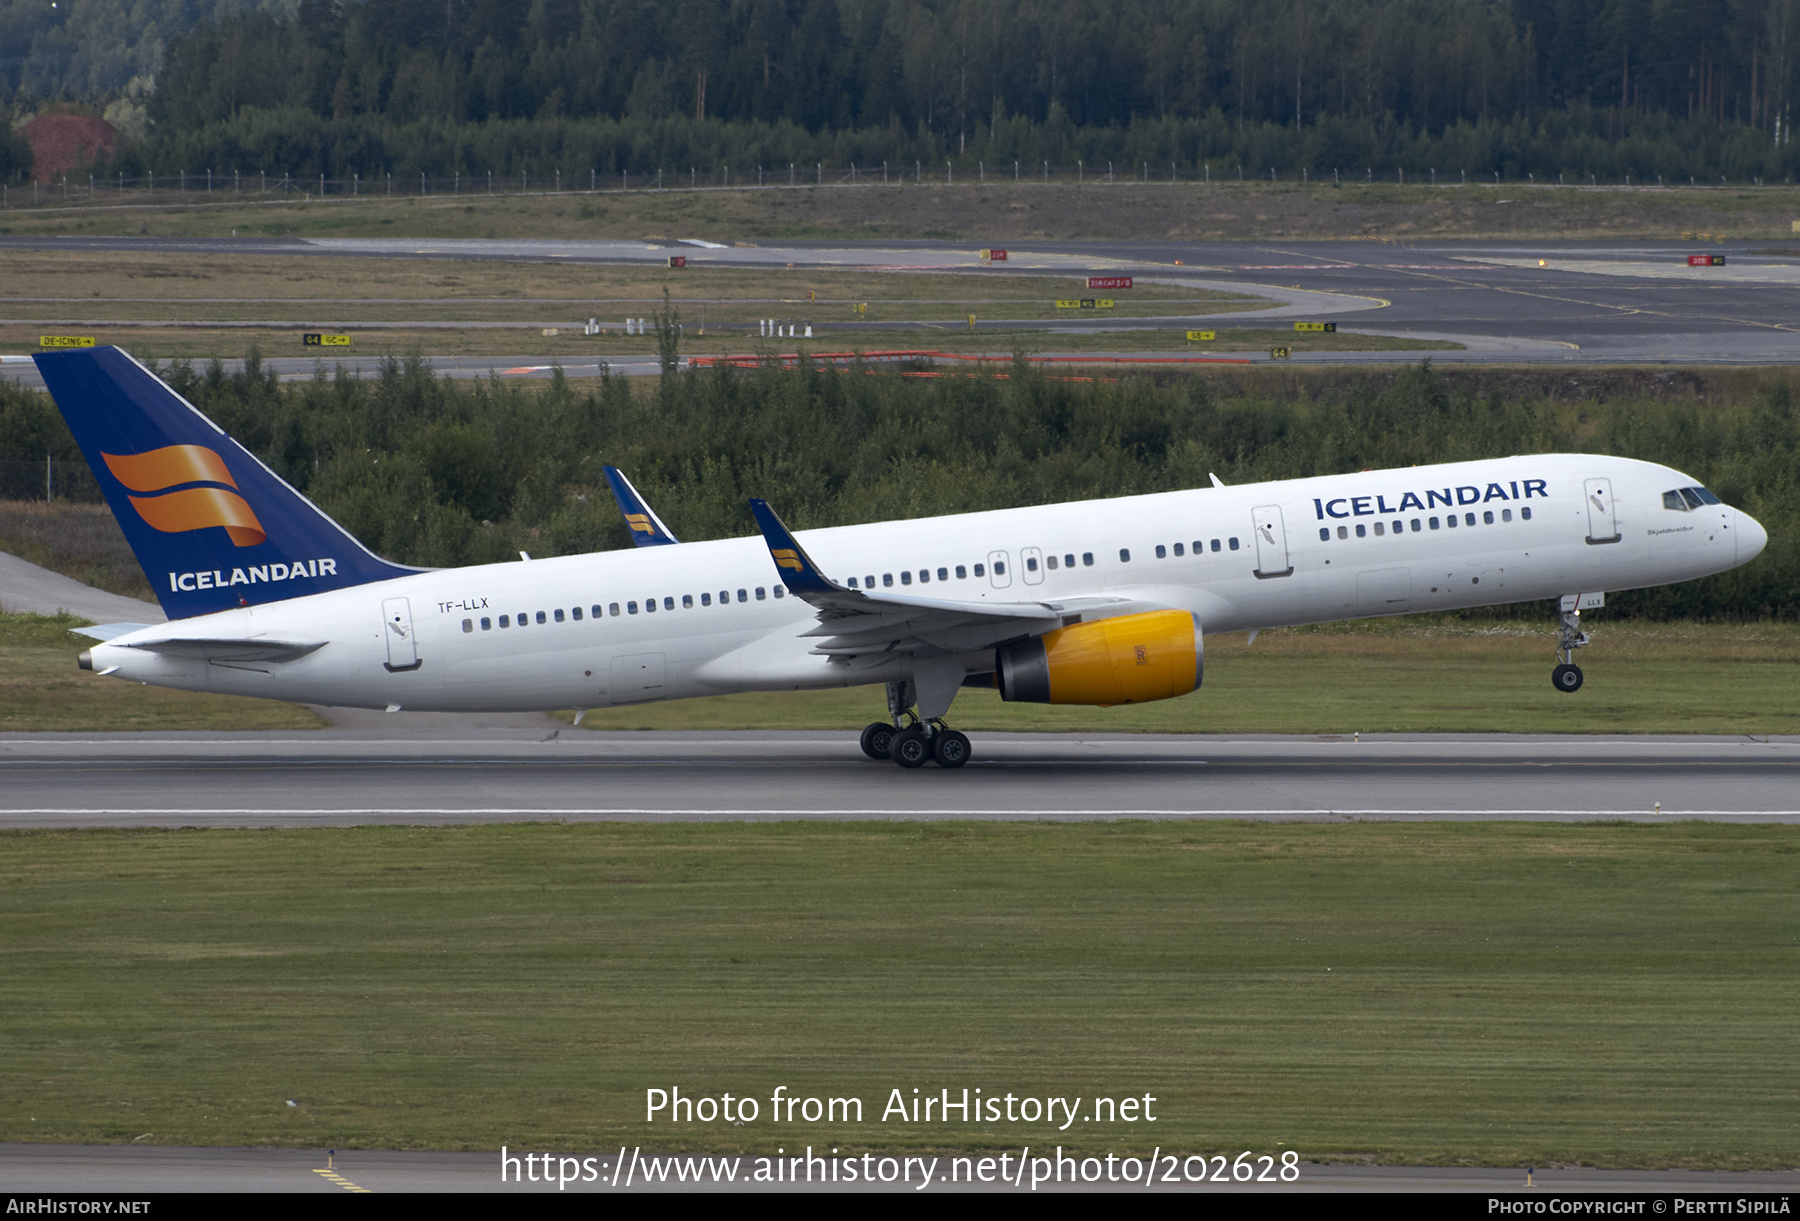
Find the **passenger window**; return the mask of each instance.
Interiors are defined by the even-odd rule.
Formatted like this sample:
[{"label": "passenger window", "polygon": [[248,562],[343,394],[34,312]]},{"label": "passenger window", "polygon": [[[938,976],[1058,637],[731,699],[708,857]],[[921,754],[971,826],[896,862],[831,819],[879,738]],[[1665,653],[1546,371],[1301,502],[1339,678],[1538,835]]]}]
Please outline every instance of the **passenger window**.
[{"label": "passenger window", "polygon": [[684,609],[692,609],[694,605],[694,599],[692,595],[682,595],[682,605]]},{"label": "passenger window", "polygon": [[666,596],[663,600],[663,606],[665,610],[674,610],[674,600],[673,596]]},{"label": "passenger window", "polygon": [[718,596],[718,601],[721,606],[729,604],[730,600],[730,594],[728,590],[721,590]]},{"label": "passenger window", "polygon": [[912,582],[912,575],[910,570],[900,572],[900,578],[902,586],[909,586]]},{"label": "passenger window", "polygon": [[1026,559],[1026,567],[1027,571],[1032,572],[1038,571],[1038,559],[1034,556],[1028,556]]},{"label": "passenger window", "polygon": [[1173,545],[1173,552],[1176,557],[1179,558],[1184,556],[1184,545],[1181,543],[1177,543]]},{"label": "passenger window", "polygon": [[535,616],[536,621],[539,625],[546,623],[547,619],[546,612],[539,610]]},{"label": "passenger window", "polygon": [[1160,559],[1167,558],[1167,550],[1164,545],[1158,544],[1155,548],[1154,553],[1156,558]]},{"label": "passenger window", "polygon": [[1203,540],[1194,540],[1192,547],[1193,552],[1197,557],[1204,553],[1205,549]]},{"label": "passenger window", "polygon": [[499,616],[499,624],[500,628],[505,629],[510,626],[510,617],[504,614]]},{"label": "passenger window", "polygon": [[1355,527],[1355,533],[1358,538],[1362,538],[1367,536],[1367,530],[1365,524],[1359,522]]},{"label": "passenger window", "polygon": [[1434,516],[1429,519],[1429,528],[1434,531],[1440,529],[1440,519]]},{"label": "passenger window", "polygon": [[1384,524],[1380,522],[1376,522],[1374,525],[1374,532],[1377,537],[1380,537],[1384,535]]},{"label": "passenger window", "polygon": [[1006,565],[1004,561],[997,561],[994,565],[994,571],[995,575],[1005,575],[1006,571]]},{"label": "passenger window", "polygon": [[1528,506],[1521,508],[1520,513],[1521,519],[1528,521],[1532,519],[1532,509]]},{"label": "passenger window", "polygon": [[746,589],[740,588],[737,592],[737,601],[740,603],[747,603],[748,599],[748,593]]},{"label": "passenger window", "polygon": [[655,597],[650,597],[645,600],[645,609],[646,613],[654,613],[657,609],[657,601]]},{"label": "passenger window", "polygon": [[1065,567],[1072,569],[1075,565],[1075,558],[1073,554],[1067,554],[1063,557]]},{"label": "passenger window", "polygon": [[1210,549],[1213,553],[1217,553],[1221,551],[1221,541],[1215,538],[1210,541]]},{"label": "passenger window", "polygon": [[1234,536],[1228,539],[1229,549],[1234,552],[1240,549],[1240,543],[1238,538]]},{"label": "passenger window", "polygon": [[973,566],[974,575],[978,578],[985,576],[985,564],[978,563]]},{"label": "passenger window", "polygon": [[464,619],[462,622],[462,631],[465,633],[472,633],[474,629],[472,619]]},{"label": "passenger window", "polygon": [[858,578],[853,576],[848,579],[847,587],[851,589],[858,589]]},{"label": "passenger window", "polygon": [[1084,566],[1093,566],[1094,562],[1093,552],[1083,553],[1082,561]]},{"label": "passenger window", "polygon": [[778,584],[772,587],[773,591],[774,597],[778,599],[785,597],[786,592],[784,586]]},{"label": "passenger window", "polygon": [[966,579],[967,575],[966,565],[957,565],[955,568],[955,574],[958,579]]},{"label": "passenger window", "polygon": [[894,583],[893,574],[887,573],[882,576],[882,583],[884,587],[892,587]]},{"label": "passenger window", "polygon": [[1475,515],[1473,512],[1465,513],[1465,525],[1473,527],[1476,523]]},{"label": "passenger window", "polygon": [[627,612],[631,615],[637,615],[639,609],[636,601],[628,601],[627,606]]},{"label": "passenger window", "polygon": [[573,607],[570,613],[573,620],[578,622],[583,619],[583,612],[581,607]]},{"label": "passenger window", "polygon": [[1484,511],[1483,516],[1483,520],[1484,524],[1494,524],[1495,520],[1494,515],[1492,511]]},{"label": "passenger window", "polygon": [[940,582],[948,579],[948,572],[947,568],[940,567],[937,571],[937,578]]},{"label": "passenger window", "polygon": [[1392,531],[1396,536],[1404,532],[1404,522],[1397,520],[1392,523]]},{"label": "passenger window", "polygon": [[766,592],[764,587],[756,587],[755,592],[756,600],[761,601],[766,599]]},{"label": "passenger window", "polygon": [[554,621],[560,623],[565,621],[565,614],[563,609],[557,608],[553,613]]},{"label": "passenger window", "polygon": [[701,605],[704,607],[710,607],[712,604],[712,597],[710,593],[703,593],[701,596]]},{"label": "passenger window", "polygon": [[1321,541],[1329,541],[1330,537],[1330,531],[1328,527],[1321,527],[1319,533]]},{"label": "passenger window", "polygon": [[930,582],[930,570],[919,570],[919,580],[921,584]]},{"label": "passenger window", "polygon": [[516,624],[519,626],[526,626],[529,622],[529,613],[521,613],[516,616]]},{"label": "passenger window", "polygon": [[874,575],[870,574],[865,576],[864,581],[864,589],[874,589],[876,584]]},{"label": "passenger window", "polygon": [[1348,527],[1341,525],[1336,528],[1337,536],[1340,540],[1347,539],[1348,535]]},{"label": "passenger window", "polygon": [[492,630],[492,622],[490,618],[486,617],[482,617],[480,621],[481,630],[486,631]]},{"label": "passenger window", "polygon": [[1456,528],[1460,522],[1456,515],[1452,514],[1446,516],[1446,526],[1449,528]]},{"label": "passenger window", "polygon": [[1047,568],[1053,571],[1059,568],[1059,558],[1053,554],[1046,557],[1045,563]]},{"label": "passenger window", "polygon": [[1420,519],[1416,518],[1410,520],[1411,531],[1416,533],[1421,532],[1422,524]]},{"label": "passenger window", "polygon": [[609,613],[614,617],[620,616],[620,604],[616,603],[611,603],[609,606]]},{"label": "passenger window", "polygon": [[1501,518],[1503,522],[1511,522],[1513,518],[1512,509],[1503,509],[1501,512]]},{"label": "passenger window", "polygon": [[1127,563],[1130,561],[1130,553],[1129,549],[1121,548],[1119,554],[1120,562]]}]

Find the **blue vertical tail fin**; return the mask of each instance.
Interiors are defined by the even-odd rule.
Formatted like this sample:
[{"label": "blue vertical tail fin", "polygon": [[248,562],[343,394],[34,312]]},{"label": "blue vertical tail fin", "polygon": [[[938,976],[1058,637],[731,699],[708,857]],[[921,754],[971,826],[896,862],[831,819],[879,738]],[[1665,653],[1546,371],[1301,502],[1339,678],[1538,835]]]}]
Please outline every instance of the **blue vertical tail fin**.
[{"label": "blue vertical tail fin", "polygon": [[37,354],[35,362],[169,618],[182,618],[390,579],[419,571],[378,558],[137,361],[116,347]]},{"label": "blue vertical tail fin", "polygon": [[679,541],[643,499],[629,480],[617,467],[607,465],[602,469],[624,517],[636,547],[645,547],[675,544]]}]

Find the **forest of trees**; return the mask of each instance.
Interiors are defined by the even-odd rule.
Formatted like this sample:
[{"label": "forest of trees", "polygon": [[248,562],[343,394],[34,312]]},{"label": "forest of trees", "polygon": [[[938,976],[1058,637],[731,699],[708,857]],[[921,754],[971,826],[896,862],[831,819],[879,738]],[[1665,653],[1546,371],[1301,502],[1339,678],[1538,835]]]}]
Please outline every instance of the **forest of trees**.
[{"label": "forest of trees", "polygon": [[[747,497],[769,497],[796,529],[1208,486],[1209,472],[1231,483],[1537,452],[1597,452],[1666,462],[1764,522],[1772,542],[1754,563],[1700,582],[1609,596],[1609,612],[1665,618],[1800,618],[1800,413],[1782,379],[1741,403],[1627,395],[1572,404],[1538,392],[1459,391],[1426,365],[1383,379],[1359,373],[1334,383],[1260,391],[1201,376],[1072,384],[1018,364],[1008,378],[926,380],[834,368],[667,373],[654,391],[616,376],[583,390],[559,379],[547,387],[436,379],[421,362],[396,361],[375,381],[336,376],[283,385],[253,358],[242,375],[178,365],[164,373],[187,398],[376,551],[407,563],[450,566],[629,547],[627,533],[599,469],[617,463],[683,540],[752,534]],[[0,381],[0,463],[81,465],[80,455],[48,396]]]},{"label": "forest of trees", "polygon": [[[264,168],[304,175],[642,172],[658,168],[930,161],[1174,163],[1183,174],[1208,161],[1267,170],[1506,173],[1785,180],[1800,168],[1787,137],[1800,70],[1800,0],[889,0],[531,0],[395,0],[337,3],[332,0],[67,0],[64,19],[18,0],[0,0],[8,50],[0,74],[17,110],[57,96],[99,102],[150,74],[145,134],[127,142],[116,168]],[[91,48],[68,32],[76,26],[96,31]]]}]

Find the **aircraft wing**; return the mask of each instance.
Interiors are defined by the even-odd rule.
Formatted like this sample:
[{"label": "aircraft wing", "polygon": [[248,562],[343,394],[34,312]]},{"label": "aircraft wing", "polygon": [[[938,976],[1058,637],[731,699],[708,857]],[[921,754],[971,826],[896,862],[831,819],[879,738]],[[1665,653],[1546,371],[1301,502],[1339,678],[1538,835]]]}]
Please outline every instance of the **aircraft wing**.
[{"label": "aircraft wing", "polygon": [[603,467],[604,474],[629,527],[633,541],[639,547],[671,545],[679,541],[643,499],[622,471],[615,467],[608,465]]},{"label": "aircraft wing", "polygon": [[852,657],[866,654],[933,650],[956,653],[973,651],[1045,632],[1077,621],[1087,612],[1129,606],[1130,599],[1096,595],[1041,601],[968,601],[848,589],[827,578],[765,500],[753,499],[750,503],[782,581],[793,594],[815,607],[820,623],[803,635],[819,639],[815,654]]}]

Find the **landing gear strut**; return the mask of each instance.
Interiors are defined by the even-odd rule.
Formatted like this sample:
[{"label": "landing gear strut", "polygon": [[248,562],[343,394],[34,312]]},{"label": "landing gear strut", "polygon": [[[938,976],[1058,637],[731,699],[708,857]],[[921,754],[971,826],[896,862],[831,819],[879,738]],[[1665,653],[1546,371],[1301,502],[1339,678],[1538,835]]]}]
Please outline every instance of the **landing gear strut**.
[{"label": "landing gear strut", "polygon": [[1580,611],[1576,609],[1559,611],[1559,635],[1558,654],[1562,662],[1553,669],[1552,678],[1553,685],[1559,692],[1572,693],[1580,689],[1584,680],[1582,670],[1573,663],[1573,650],[1586,646],[1590,641],[1590,636],[1580,631]]},{"label": "landing gear strut", "polygon": [[941,767],[954,769],[962,766],[971,758],[972,746],[966,735],[948,728],[941,719],[923,720],[911,711],[917,688],[909,681],[887,683],[890,721],[870,723],[862,732],[860,742],[863,752],[873,759],[887,759],[904,768],[915,769],[933,760]]}]

